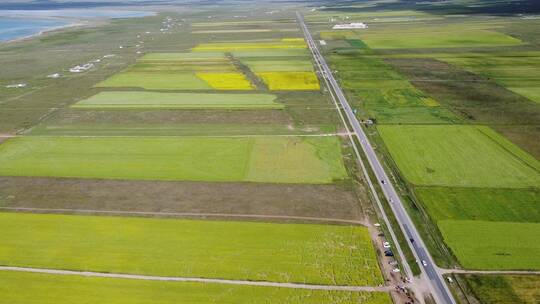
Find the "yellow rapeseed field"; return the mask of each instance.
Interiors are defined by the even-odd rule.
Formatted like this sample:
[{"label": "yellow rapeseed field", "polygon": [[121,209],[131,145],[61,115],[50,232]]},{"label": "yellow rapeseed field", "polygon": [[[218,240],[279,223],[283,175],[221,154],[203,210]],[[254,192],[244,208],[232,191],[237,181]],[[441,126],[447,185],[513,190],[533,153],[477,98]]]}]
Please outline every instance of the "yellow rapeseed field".
[{"label": "yellow rapeseed field", "polygon": [[304,38],[284,38],[280,41],[285,42],[301,43],[305,43]]},{"label": "yellow rapeseed field", "polygon": [[242,73],[236,72],[231,73],[196,73],[196,76],[203,80],[207,82],[212,88],[220,90],[252,90],[254,89],[249,80],[246,79]]},{"label": "yellow rapeseed field", "polygon": [[424,105],[430,107],[435,107],[440,106],[439,102],[438,102],[434,99],[430,97],[423,97],[422,100]]},{"label": "yellow rapeseed field", "polygon": [[266,83],[270,90],[319,90],[320,88],[318,79],[314,72],[262,72],[256,74]]}]

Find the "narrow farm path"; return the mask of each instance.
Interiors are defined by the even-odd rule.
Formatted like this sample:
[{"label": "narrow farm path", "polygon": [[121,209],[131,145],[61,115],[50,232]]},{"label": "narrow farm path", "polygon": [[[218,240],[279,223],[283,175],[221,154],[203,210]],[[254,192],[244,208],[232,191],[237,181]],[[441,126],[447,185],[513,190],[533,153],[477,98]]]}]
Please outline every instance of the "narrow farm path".
[{"label": "narrow farm path", "polygon": [[[180,138],[185,137],[212,138],[236,138],[259,137],[322,137],[345,136],[350,135],[346,132],[339,132],[337,133],[327,133],[305,134],[242,134],[220,135],[153,135],[152,138],[169,138],[176,137]],[[61,137],[84,138],[135,138],[146,137],[148,136],[128,135],[39,135],[39,137]],[[25,135],[11,135],[9,136],[3,136],[6,137],[12,138],[15,137],[22,137]]]},{"label": "narrow farm path", "polygon": [[367,226],[369,225],[366,221],[358,220],[353,220],[333,218],[296,216],[280,215],[248,214],[210,213],[166,212],[127,211],[102,210],[80,209],[64,209],[42,208],[12,207],[0,207],[0,210],[26,212],[51,213],[62,213],[85,214],[127,215],[142,216],[182,217],[209,217],[261,219],[273,219],[296,220],[331,223],[335,223],[359,225]]},{"label": "narrow farm path", "polygon": [[1,134],[0,132],[0,144],[5,141],[13,137],[14,137],[14,135],[8,134]]},{"label": "narrow farm path", "polygon": [[239,280],[217,279],[197,278],[189,277],[168,277],[130,274],[104,273],[99,272],[77,271],[50,269],[45,269],[21,267],[0,266],[0,271],[8,271],[25,272],[58,275],[72,275],[90,277],[110,278],[157,281],[191,282],[224,284],[257,286],[315,290],[342,291],[347,291],[358,292],[362,291],[373,292],[388,292],[394,289],[390,286],[377,287],[367,286],[343,286],[317,285],[294,283],[283,283],[263,281],[251,281]]}]

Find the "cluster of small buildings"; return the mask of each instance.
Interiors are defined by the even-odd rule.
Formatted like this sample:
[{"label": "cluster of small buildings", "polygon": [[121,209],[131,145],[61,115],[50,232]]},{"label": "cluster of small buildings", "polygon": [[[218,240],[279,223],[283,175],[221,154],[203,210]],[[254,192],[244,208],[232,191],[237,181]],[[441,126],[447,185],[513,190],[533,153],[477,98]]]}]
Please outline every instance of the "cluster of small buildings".
[{"label": "cluster of small buildings", "polygon": [[[68,70],[72,73],[78,73],[85,72],[93,68],[93,66],[94,68],[96,63],[99,63],[104,59],[116,56],[113,54],[108,54],[106,55],[105,55],[101,58],[96,59],[89,62],[81,65],[76,65]],[[56,77],[48,77],[51,78],[58,78]],[[48,76],[51,76],[56,74],[52,74]]]},{"label": "cluster of small buildings", "polygon": [[169,31],[174,27],[175,23],[176,20],[170,17],[166,17],[164,21],[162,23],[160,30],[160,32],[165,33]]},{"label": "cluster of small buildings", "polygon": [[85,63],[87,64],[79,65],[78,65],[69,69],[70,72],[75,73],[79,73],[84,72],[94,67],[94,64],[92,63]]}]

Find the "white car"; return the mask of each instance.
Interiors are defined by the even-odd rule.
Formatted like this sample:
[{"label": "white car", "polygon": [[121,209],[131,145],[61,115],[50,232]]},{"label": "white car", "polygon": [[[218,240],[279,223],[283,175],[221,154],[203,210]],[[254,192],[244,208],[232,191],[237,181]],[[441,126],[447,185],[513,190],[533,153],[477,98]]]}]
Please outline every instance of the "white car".
[{"label": "white car", "polygon": [[422,260],[422,264],[425,268],[427,266],[427,262],[424,260]]},{"label": "white car", "polygon": [[391,246],[389,242],[384,242],[383,245],[384,248],[390,248]]}]

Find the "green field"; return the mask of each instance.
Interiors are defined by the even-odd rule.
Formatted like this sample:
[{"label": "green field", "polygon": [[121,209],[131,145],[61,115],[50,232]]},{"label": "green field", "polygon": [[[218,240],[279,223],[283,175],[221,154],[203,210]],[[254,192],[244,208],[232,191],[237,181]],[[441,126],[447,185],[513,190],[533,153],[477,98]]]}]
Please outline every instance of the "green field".
[{"label": "green field", "polygon": [[217,278],[338,285],[372,286],[383,283],[368,229],[363,227],[297,224],[275,224],[265,223],[133,218],[9,213],[0,213],[0,225],[3,236],[0,245],[0,264],[4,265],[106,272],[174,276]]},{"label": "green field", "polygon": [[485,47],[504,46],[508,46],[519,45],[523,43],[521,40],[498,32],[480,29],[464,30],[467,26],[465,23],[462,27],[446,27],[439,28],[435,27],[428,30],[420,30],[416,29],[392,31],[387,31],[360,33],[360,37],[371,49],[395,49],[406,48],[410,49],[429,48]]},{"label": "green field", "polygon": [[392,126],[386,125],[377,127],[383,139],[399,169],[408,181],[416,185],[450,186],[455,187],[493,187],[516,188],[538,187],[540,183],[540,175],[538,171],[538,162],[527,154],[487,127],[458,125],[404,126]]},{"label": "green field", "polygon": [[274,95],[266,94],[207,94],[185,93],[169,93],[147,92],[101,92],[87,99],[78,102],[72,106],[73,108],[90,109],[249,109],[253,108],[258,109],[282,109],[284,105],[274,101],[278,98]]},{"label": "green field", "polygon": [[517,269],[540,268],[540,263],[537,259],[540,248],[533,239],[540,231],[540,190],[514,189],[478,188],[421,187],[417,187],[414,191],[439,229],[444,240],[457,257],[462,266],[467,268],[506,269]]},{"label": "green field", "polygon": [[495,80],[496,82],[512,91],[525,97],[535,102],[540,103],[540,57],[538,53],[520,52],[522,53],[510,52],[500,52],[490,56],[479,54],[455,54],[454,56],[444,55],[439,59],[451,64],[459,66],[469,71]]},{"label": "green field", "polygon": [[248,58],[259,58],[278,57],[276,58],[283,57],[300,57],[310,61],[311,57],[309,50],[305,49],[279,49],[267,50],[263,49],[261,50],[235,50],[230,53],[234,56],[241,59]]},{"label": "green field", "polygon": [[341,158],[340,144],[337,137],[312,137],[308,138],[288,137],[239,137],[235,138],[219,137],[19,137],[0,145],[0,175],[9,176],[40,176],[86,178],[162,180],[209,181],[249,181],[279,183],[328,183],[348,177]]},{"label": "green field", "polygon": [[436,187],[416,187],[415,192],[426,207],[428,212],[433,220],[437,221],[449,219],[456,220],[473,220],[494,221],[517,222],[540,222],[540,190],[506,189],[480,188],[458,188]]},{"label": "green field", "polygon": [[312,62],[309,60],[291,59],[293,60],[272,60],[246,59],[241,61],[246,64],[252,71],[257,72],[293,71],[304,72],[310,72],[314,70],[313,67]]},{"label": "green field", "polygon": [[376,10],[370,11],[364,10],[362,11],[354,10],[355,8],[368,7],[373,6],[373,3],[351,3],[347,6],[352,9],[349,11],[342,11],[338,10],[334,11],[318,11],[313,14],[306,14],[305,19],[311,22],[323,21],[327,22],[331,18],[337,18],[340,20],[347,20],[347,18],[368,19],[379,19],[399,17],[431,17],[433,15],[419,11],[406,9],[392,10]]},{"label": "green field", "polygon": [[96,87],[119,87],[140,88],[152,90],[209,90],[213,89],[220,90],[252,90],[251,84],[224,53],[214,52],[209,53],[151,53],[144,56],[138,60],[135,64],[120,72],[97,84]]},{"label": "green field", "polygon": [[538,87],[530,87],[526,86],[528,87],[509,87],[508,89],[517,93],[529,99],[538,103],[540,103],[540,88]]},{"label": "green field", "polygon": [[215,303],[231,304],[246,303],[258,304],[275,303],[301,304],[305,303],[318,304],[332,304],[336,303],[351,304],[388,304],[392,303],[388,294],[382,293],[352,292],[318,291],[295,289],[215,284],[210,284],[179,282],[163,282],[135,280],[93,278],[10,272],[1,272],[0,277],[0,292],[3,301],[13,304],[65,304],[80,303],[95,304],[99,303],[128,304],[159,303],[159,304],[194,303],[208,304]]},{"label": "green field", "polygon": [[166,53],[152,53],[146,54],[142,57],[137,60],[140,62],[144,62],[148,61],[151,62],[155,61],[159,62],[166,61],[195,61],[220,60],[225,60],[226,58],[224,53],[220,52],[214,52],[216,53],[208,52],[201,53],[185,52],[181,53],[175,52],[168,52]]},{"label": "green field", "polygon": [[505,270],[540,270],[540,244],[537,239],[540,234],[540,223],[523,223],[456,220],[442,220],[437,223],[445,241],[464,267],[470,269]]},{"label": "green field", "polygon": [[416,88],[403,76],[382,60],[375,57],[356,54],[344,54],[340,55],[331,55],[330,60],[333,67],[339,71],[338,75],[344,88],[348,90],[355,98],[351,101],[362,100],[357,105],[365,108],[369,118],[375,119],[381,124],[407,123],[411,124],[416,123],[450,123],[458,121],[457,117],[445,108],[441,107],[437,101]]},{"label": "green field", "polygon": [[226,42],[206,43],[202,43],[193,48],[192,51],[197,52],[227,52],[242,51],[265,50],[275,50],[302,49],[307,49],[307,45],[302,38],[297,39],[293,38],[292,40],[286,39],[270,41],[248,41]]},{"label": "green field", "polygon": [[310,130],[290,130],[287,125],[273,124],[241,124],[205,123],[192,124],[188,123],[179,123],[175,124],[154,122],[152,123],[101,123],[97,122],[89,123],[83,123],[71,122],[66,124],[54,122],[49,122],[32,128],[28,135],[65,136],[170,136],[240,136],[248,134],[251,135],[289,135],[316,134],[319,132],[336,132],[332,125],[325,128]]},{"label": "green field", "polygon": [[141,88],[151,90],[210,90],[213,88],[203,80],[190,73],[154,72],[131,72],[127,71],[116,74],[109,78],[97,84],[96,87],[105,87],[118,88],[122,87],[131,88]]},{"label": "green field", "polygon": [[474,295],[480,300],[482,304],[505,304],[509,303],[530,304],[538,304],[540,297],[540,277],[532,275],[507,275],[503,276],[491,275],[466,275],[464,277],[469,286],[473,289]]}]

